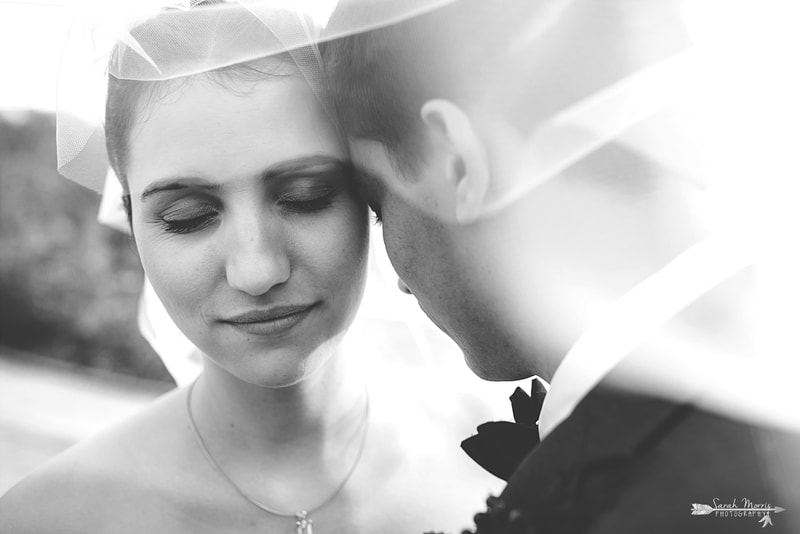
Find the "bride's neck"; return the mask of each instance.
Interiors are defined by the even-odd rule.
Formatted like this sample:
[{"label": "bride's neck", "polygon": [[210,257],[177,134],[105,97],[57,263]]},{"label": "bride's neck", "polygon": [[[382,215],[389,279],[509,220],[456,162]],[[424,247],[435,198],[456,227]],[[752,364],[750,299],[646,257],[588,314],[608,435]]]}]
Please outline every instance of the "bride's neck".
[{"label": "bride's neck", "polygon": [[292,386],[272,388],[254,385],[241,380],[210,361],[206,361],[206,368],[195,387],[192,409],[199,425],[208,432],[225,436],[239,448],[268,449],[273,453],[303,450],[305,454],[324,454],[324,447],[331,442],[350,438],[363,422],[365,391],[363,380],[343,354],[336,353],[318,370]]}]

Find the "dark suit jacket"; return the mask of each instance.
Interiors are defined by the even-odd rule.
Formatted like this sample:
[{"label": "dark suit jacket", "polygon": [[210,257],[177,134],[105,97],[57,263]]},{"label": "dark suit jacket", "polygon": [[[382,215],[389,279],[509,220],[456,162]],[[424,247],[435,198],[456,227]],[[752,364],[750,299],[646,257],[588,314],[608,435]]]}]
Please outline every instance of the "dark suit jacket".
[{"label": "dark suit jacket", "polygon": [[[690,405],[680,405],[651,398],[610,392],[600,387],[589,394],[569,417],[526,457],[512,476],[501,497],[505,508],[520,510],[525,520],[523,532],[613,534],[636,533],[800,533],[800,441],[797,435],[768,428],[753,426],[698,410]],[[714,506],[715,502],[747,507],[746,498],[757,504],[767,503],[785,508],[786,512],[770,514],[773,526],[767,526],[756,517],[720,517],[715,513],[703,516],[690,514],[693,503]]]}]

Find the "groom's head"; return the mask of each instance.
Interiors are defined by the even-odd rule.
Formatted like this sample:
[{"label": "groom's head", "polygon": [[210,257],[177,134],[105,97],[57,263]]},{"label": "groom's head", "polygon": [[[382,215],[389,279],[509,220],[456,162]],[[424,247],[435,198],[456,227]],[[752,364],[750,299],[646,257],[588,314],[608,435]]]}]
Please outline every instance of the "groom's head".
[{"label": "groom's head", "polygon": [[[658,47],[637,50],[632,43],[648,32],[661,32],[666,18],[677,18],[674,10],[629,0],[598,2],[591,0],[457,0],[451,4],[391,25],[330,42],[324,48],[330,93],[339,119],[350,140],[351,153],[367,200],[383,221],[386,246],[394,267],[431,318],[461,346],[473,370],[488,378],[517,378],[541,369],[531,367],[513,335],[544,318],[536,317],[526,325],[514,324],[504,312],[512,278],[506,276],[513,260],[520,235],[530,234],[529,242],[537,246],[535,233],[542,230],[513,215],[530,208],[526,202],[486,215],[514,190],[520,143],[540,124],[559,111],[616,82],[632,72],[685,46],[684,37],[657,39]],[[569,205],[543,207],[560,215],[582,205],[581,200],[569,201]],[[334,32],[347,13],[335,13],[328,27]],[[541,253],[560,236],[557,230],[541,244]],[[629,39],[619,39],[626,32],[634,35]]]}]

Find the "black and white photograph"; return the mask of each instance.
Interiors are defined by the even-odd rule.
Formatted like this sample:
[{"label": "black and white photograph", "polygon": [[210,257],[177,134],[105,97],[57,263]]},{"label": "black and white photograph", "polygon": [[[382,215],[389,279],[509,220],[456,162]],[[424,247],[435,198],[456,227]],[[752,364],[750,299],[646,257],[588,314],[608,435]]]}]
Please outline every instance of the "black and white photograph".
[{"label": "black and white photograph", "polygon": [[641,534],[800,534],[800,67],[800,2],[786,0],[0,0],[0,534]]}]

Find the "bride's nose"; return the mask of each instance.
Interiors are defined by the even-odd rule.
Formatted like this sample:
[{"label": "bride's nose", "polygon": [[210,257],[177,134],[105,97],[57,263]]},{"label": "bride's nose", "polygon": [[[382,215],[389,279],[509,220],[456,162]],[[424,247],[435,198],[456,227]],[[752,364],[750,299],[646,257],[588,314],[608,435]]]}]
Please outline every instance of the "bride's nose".
[{"label": "bride's nose", "polygon": [[228,284],[233,288],[255,296],[262,295],[275,286],[287,281],[290,274],[290,263],[288,251],[288,243],[280,222],[268,220],[267,215],[261,212],[260,216],[230,222],[231,227],[226,236],[226,263],[225,267]]}]

